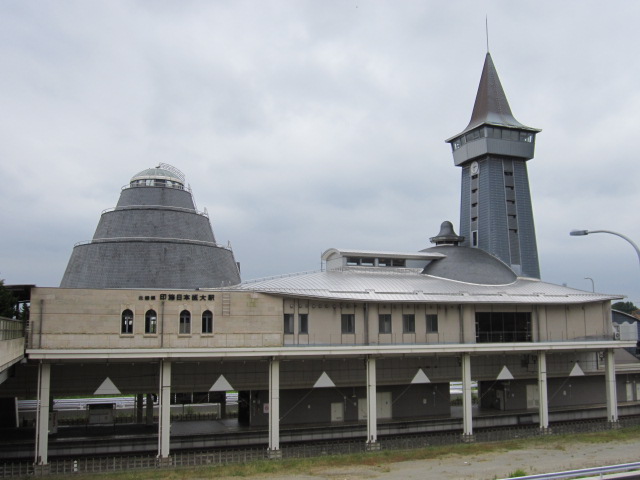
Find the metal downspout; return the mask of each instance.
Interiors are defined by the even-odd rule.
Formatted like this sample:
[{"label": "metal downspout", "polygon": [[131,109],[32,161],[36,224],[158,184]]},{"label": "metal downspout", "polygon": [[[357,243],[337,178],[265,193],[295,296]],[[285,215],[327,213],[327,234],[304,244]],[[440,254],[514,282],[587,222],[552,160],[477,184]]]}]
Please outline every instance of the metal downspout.
[{"label": "metal downspout", "polygon": [[160,348],[164,348],[164,336],[165,332],[164,323],[164,314],[165,300],[161,301],[160,324],[161,332],[160,336],[161,342]]}]

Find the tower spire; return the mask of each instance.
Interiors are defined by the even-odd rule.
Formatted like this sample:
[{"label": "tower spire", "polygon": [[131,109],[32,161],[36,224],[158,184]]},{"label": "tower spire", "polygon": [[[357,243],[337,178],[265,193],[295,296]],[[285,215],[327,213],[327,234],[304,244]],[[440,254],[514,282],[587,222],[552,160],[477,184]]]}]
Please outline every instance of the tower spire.
[{"label": "tower spire", "polygon": [[540,130],[526,126],[517,121],[513,115],[490,54],[487,52],[469,125],[462,132],[447,140],[451,144],[455,165],[462,168],[462,185],[460,213],[460,235],[465,238],[462,245],[480,248],[499,258],[513,269],[518,275],[539,278],[539,266],[526,162],[534,157],[535,137]]}]

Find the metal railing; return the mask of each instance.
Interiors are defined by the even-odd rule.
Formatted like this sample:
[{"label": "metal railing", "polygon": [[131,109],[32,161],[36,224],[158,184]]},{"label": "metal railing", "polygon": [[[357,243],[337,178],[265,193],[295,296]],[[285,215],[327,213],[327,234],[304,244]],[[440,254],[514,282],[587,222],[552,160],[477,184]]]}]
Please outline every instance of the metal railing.
[{"label": "metal railing", "polygon": [[25,333],[25,323],[21,320],[4,318],[0,317],[0,340],[10,340],[18,338],[24,337]]},{"label": "metal railing", "polygon": [[[32,475],[54,475],[78,473],[95,473],[114,472],[127,470],[222,465],[264,460],[271,458],[265,446],[236,449],[219,449],[204,451],[174,451],[169,458],[159,459],[155,454],[67,459],[53,459],[46,465],[36,465],[26,462],[17,462],[0,464],[0,478],[14,478]],[[332,455],[344,455],[367,452],[368,446],[362,437],[358,438],[310,443],[288,444],[282,445],[281,458],[308,458]],[[460,444],[469,441],[463,437],[461,430],[448,431],[396,436],[387,436],[379,437],[379,450],[408,450],[432,446]],[[620,418],[620,425],[613,425],[605,419],[600,419],[552,424],[549,435],[606,431],[618,426],[627,427],[640,425],[640,416]],[[474,432],[473,441],[478,442],[491,442],[540,436],[542,433],[537,425],[526,425],[501,428],[481,429]],[[549,479],[574,478],[580,475],[568,476],[543,476],[555,474],[543,474],[539,476],[520,477],[530,479]],[[627,468],[629,464],[597,468]],[[595,468],[588,472],[601,473]]]}]

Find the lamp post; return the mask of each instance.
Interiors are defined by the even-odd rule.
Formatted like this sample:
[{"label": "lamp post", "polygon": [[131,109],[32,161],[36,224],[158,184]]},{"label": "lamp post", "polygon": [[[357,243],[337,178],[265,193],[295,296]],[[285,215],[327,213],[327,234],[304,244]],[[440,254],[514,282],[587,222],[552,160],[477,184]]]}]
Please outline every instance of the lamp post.
[{"label": "lamp post", "polygon": [[608,230],[572,230],[570,233],[571,236],[584,236],[595,233],[606,233],[614,235],[622,238],[632,245],[635,250],[640,264],[640,250],[636,243],[626,236],[620,233]]},{"label": "lamp post", "polygon": [[595,292],[595,286],[593,278],[589,277],[584,277],[584,279],[590,280],[592,285],[592,292]]}]

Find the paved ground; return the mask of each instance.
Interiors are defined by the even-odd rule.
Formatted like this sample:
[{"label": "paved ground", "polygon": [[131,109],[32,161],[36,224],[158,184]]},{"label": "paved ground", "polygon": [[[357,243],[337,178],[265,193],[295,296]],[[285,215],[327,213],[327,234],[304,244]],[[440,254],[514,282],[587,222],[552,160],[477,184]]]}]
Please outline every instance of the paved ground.
[{"label": "paved ground", "polygon": [[624,442],[611,442],[603,444],[561,444],[550,437],[548,445],[533,448],[468,456],[453,455],[432,460],[402,462],[371,467],[358,466],[329,469],[320,469],[310,474],[300,475],[296,474],[273,476],[268,475],[255,477],[255,480],[393,480],[457,479],[490,480],[504,478],[519,468],[528,474],[545,473],[615,464],[628,463],[640,461],[640,439]]}]

